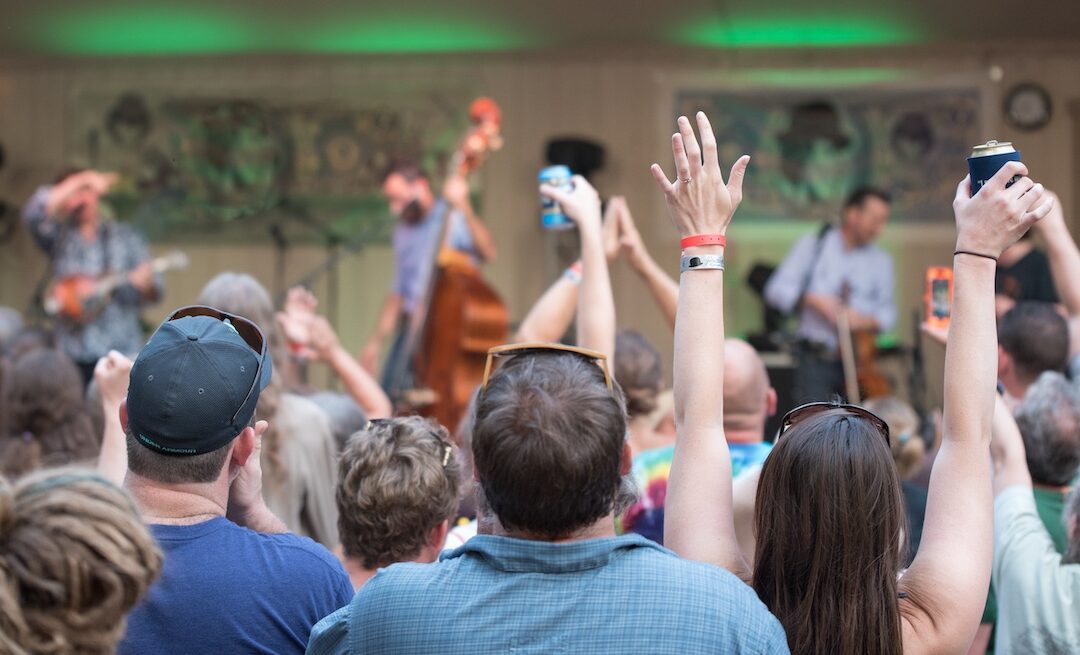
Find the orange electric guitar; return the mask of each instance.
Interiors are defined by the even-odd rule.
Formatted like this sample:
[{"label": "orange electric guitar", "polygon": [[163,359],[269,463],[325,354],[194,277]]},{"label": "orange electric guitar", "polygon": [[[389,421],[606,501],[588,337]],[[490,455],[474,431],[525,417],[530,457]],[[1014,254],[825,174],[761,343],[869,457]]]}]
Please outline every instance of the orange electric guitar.
[{"label": "orange electric guitar", "polygon": [[[127,281],[128,272],[107,274],[100,276],[80,275],[68,276],[54,281],[48,288],[43,305],[46,315],[53,317],[61,317],[74,323],[85,324],[92,322],[100,313],[108,303],[114,291]],[[175,251],[151,261],[151,268],[155,274],[186,267],[189,262],[187,255],[180,251]]]}]

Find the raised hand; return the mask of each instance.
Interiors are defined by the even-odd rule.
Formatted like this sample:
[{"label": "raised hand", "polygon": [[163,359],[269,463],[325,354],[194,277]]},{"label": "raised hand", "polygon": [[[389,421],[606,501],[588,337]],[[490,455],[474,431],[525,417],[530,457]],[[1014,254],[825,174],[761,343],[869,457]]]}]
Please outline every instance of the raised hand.
[{"label": "raised hand", "polygon": [[102,403],[115,411],[127,395],[132,360],[117,351],[110,351],[107,355],[98,360],[94,370],[94,377],[97,384]]},{"label": "raised hand", "polygon": [[672,221],[682,237],[699,234],[724,234],[736,209],[742,200],[742,183],[750,157],[745,155],[734,162],[726,184],[719,166],[716,140],[705,112],[698,112],[696,117],[701,139],[700,147],[688,119],[684,115],[677,120],[679,132],[672,136],[672,148],[677,176],[674,182],[670,181],[659,165],[654,163],[651,168],[652,174],[665,198]]},{"label": "raised hand", "polygon": [[623,196],[614,196],[609,199],[604,210],[602,224],[605,255],[609,263],[616,259],[620,251],[621,216],[626,212],[626,202]]},{"label": "raised hand", "polygon": [[573,175],[573,190],[569,191],[545,184],[540,186],[540,194],[558,202],[563,211],[577,226],[581,232],[599,233],[601,229],[601,205],[598,193],[586,179],[579,175]]},{"label": "raised hand", "polygon": [[310,323],[316,316],[317,298],[305,288],[297,286],[290,289],[287,295],[282,311],[276,314],[276,321],[286,338],[291,351],[305,357],[312,355],[308,348],[311,342]]},{"label": "raised hand", "polygon": [[[997,258],[1004,250],[1022,237],[1032,225],[1047,215],[1054,205],[1053,196],[1048,197],[1042,184],[1036,183],[1027,176],[1028,171],[1024,163],[1009,161],[975,195],[971,195],[970,176],[964,178],[958,186],[953,205],[957,229],[957,249]],[[1024,176],[1006,189],[1006,184],[1016,175]]]}]

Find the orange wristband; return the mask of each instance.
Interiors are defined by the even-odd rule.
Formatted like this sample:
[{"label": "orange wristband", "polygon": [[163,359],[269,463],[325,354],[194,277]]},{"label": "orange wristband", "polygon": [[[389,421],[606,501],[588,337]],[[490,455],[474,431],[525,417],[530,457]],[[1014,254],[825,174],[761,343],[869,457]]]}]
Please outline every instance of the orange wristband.
[{"label": "orange wristband", "polygon": [[726,236],[719,234],[703,234],[701,235],[694,235],[681,239],[680,244],[681,249],[699,246],[712,246],[710,245],[726,246]]}]

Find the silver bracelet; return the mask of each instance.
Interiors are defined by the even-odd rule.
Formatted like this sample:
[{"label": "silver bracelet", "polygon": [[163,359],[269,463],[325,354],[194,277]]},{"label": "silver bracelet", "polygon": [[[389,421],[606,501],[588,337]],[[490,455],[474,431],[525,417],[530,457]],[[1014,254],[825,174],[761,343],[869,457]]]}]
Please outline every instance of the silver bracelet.
[{"label": "silver bracelet", "polygon": [[680,265],[680,273],[696,270],[718,270],[723,271],[725,268],[725,260],[723,255],[682,255]]}]

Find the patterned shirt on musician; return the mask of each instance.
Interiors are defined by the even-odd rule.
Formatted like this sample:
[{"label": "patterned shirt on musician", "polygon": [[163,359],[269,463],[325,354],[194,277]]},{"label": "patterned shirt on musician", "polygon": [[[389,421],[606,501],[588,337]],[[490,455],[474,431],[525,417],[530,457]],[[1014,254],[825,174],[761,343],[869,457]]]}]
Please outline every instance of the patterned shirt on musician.
[{"label": "patterned shirt on musician", "polygon": [[[102,222],[95,240],[86,240],[78,230],[47,215],[46,204],[51,187],[42,186],[34,194],[23,208],[23,219],[38,245],[50,258],[53,279],[84,275],[96,277],[113,272],[128,272],[150,258],[146,240],[130,226],[114,222]],[[139,316],[139,310],[145,300],[142,294],[130,284],[124,283],[116,291],[97,317],[83,326],[60,318],[55,324],[57,346],[77,362],[90,364],[114,349],[133,356],[144,344],[144,333]],[[161,277],[156,276],[155,285],[159,295],[163,287]]]}]

